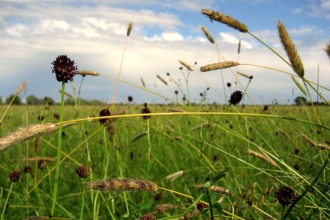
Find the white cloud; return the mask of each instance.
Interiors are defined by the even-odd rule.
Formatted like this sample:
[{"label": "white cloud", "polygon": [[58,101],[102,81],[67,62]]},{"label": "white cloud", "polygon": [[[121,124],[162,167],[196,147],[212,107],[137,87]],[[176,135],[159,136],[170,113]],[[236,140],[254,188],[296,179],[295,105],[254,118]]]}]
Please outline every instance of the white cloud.
[{"label": "white cloud", "polygon": [[305,26],[307,27],[302,27],[298,29],[293,29],[289,30],[290,34],[296,35],[296,36],[309,34],[315,31],[315,27],[313,26]]},{"label": "white cloud", "polygon": [[144,37],[145,40],[152,41],[182,41],[184,40],[183,36],[179,33],[175,32],[164,32],[160,35],[162,36],[156,35],[154,35],[154,36],[150,38],[146,37]]},{"label": "white cloud", "polygon": [[25,25],[19,24],[15,25],[13,27],[5,28],[5,33],[6,31],[9,35],[20,36],[22,32],[27,31],[28,29]]},{"label": "white cloud", "polygon": [[326,9],[330,9],[330,0],[321,0],[321,7]]},{"label": "white cloud", "polygon": [[[223,33],[220,33],[221,38],[222,36],[222,42],[230,43],[233,44],[237,44],[238,46],[239,40],[239,39],[232,35],[231,34],[222,32]],[[241,46],[248,49],[252,49],[253,45],[247,42],[248,41],[241,40]]]},{"label": "white cloud", "polygon": [[303,9],[301,8],[297,8],[293,10],[293,13],[297,14],[301,13]]}]

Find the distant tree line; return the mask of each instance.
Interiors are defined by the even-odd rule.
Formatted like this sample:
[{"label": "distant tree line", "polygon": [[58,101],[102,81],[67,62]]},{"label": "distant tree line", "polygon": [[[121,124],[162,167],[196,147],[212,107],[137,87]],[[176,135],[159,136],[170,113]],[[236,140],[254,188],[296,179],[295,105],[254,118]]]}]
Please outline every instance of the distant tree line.
[{"label": "distant tree line", "polygon": [[[295,105],[300,106],[304,105],[308,105],[311,106],[312,104],[311,102],[306,99],[308,98],[301,96],[299,96],[294,99]],[[324,102],[313,102],[313,105],[324,106],[328,105]]]}]

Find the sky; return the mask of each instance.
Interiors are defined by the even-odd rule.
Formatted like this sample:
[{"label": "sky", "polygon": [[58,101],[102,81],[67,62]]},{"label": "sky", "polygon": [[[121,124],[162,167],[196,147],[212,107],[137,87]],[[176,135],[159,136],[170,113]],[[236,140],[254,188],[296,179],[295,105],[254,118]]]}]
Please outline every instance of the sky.
[{"label": "sky", "polygon": [[[98,77],[86,76],[81,86],[80,97],[89,100],[98,99],[111,103],[116,95],[116,102],[127,102],[127,97],[131,95],[136,103],[169,103],[171,99],[176,100],[175,90],[179,91],[179,101],[185,94],[193,102],[201,102],[200,93],[206,92],[206,102],[226,103],[232,92],[239,90],[245,93],[244,104],[270,104],[276,101],[281,104],[292,103],[295,98],[303,95],[289,75],[279,71],[284,71],[295,74],[287,64],[249,33],[242,33],[219,22],[213,21],[201,13],[201,9],[211,9],[230,16],[247,25],[249,32],[256,36],[288,60],[287,56],[281,45],[277,30],[277,22],[281,21],[286,27],[294,43],[303,63],[305,71],[305,78],[314,82],[318,80],[323,87],[330,88],[330,61],[324,50],[330,40],[330,0],[151,0],[91,0],[72,1],[0,0],[0,95],[4,101],[9,95],[14,93],[25,79],[28,84],[19,96],[24,100],[31,94],[39,98],[49,96],[59,103],[61,83],[56,81],[55,74],[51,72],[52,63],[58,55],[66,55],[74,60],[79,70],[92,70],[100,73]],[[200,72],[200,66],[224,61],[236,61],[242,65],[220,71]],[[73,83],[66,83],[66,92],[77,95],[82,78],[80,75],[75,75]],[[204,25],[215,40],[215,45],[209,42],[200,28]],[[190,73],[185,67],[181,71],[179,59],[194,67]],[[253,76],[251,82],[246,78],[236,74],[237,71]],[[324,97],[330,101],[330,91],[319,89]],[[129,22],[134,23],[130,36],[126,35]],[[121,81],[116,92],[116,81],[119,71]],[[167,86],[158,79],[157,74],[168,82]],[[262,66],[278,69],[278,71],[246,64]],[[141,77],[145,83],[147,91],[142,88]],[[238,44],[241,40],[241,50],[238,55]],[[313,99],[317,99],[315,93],[310,89]],[[227,83],[232,83],[231,88],[226,87]]]}]

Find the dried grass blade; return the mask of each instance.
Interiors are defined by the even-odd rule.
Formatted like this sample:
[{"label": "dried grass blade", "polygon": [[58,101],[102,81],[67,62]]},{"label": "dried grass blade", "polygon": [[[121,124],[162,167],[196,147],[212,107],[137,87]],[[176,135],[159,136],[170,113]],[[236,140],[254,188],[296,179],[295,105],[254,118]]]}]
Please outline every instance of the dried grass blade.
[{"label": "dried grass blade", "polygon": [[92,190],[113,191],[156,191],[158,190],[158,186],[155,182],[140,179],[124,178],[123,179],[119,179],[99,180],[90,182],[90,187]]},{"label": "dried grass blade", "polygon": [[278,167],[279,167],[272,159],[266,156],[254,151],[248,149],[247,153],[256,157],[265,161],[273,166]]},{"label": "dried grass blade", "polygon": [[205,72],[219,69],[223,69],[233,67],[239,65],[239,63],[234,61],[224,61],[226,62],[222,62],[206,65],[201,67],[200,70],[201,72]]}]

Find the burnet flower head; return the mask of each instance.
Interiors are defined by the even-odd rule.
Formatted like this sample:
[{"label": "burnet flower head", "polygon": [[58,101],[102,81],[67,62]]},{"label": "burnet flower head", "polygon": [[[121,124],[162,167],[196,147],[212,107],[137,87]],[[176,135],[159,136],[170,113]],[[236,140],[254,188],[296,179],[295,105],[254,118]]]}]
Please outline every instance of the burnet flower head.
[{"label": "burnet flower head", "polygon": [[65,55],[61,55],[57,57],[55,61],[52,62],[53,67],[52,68],[52,72],[55,73],[55,74],[57,81],[62,82],[62,81],[66,83],[69,81],[67,80],[72,80],[74,75],[75,75],[78,68],[77,67],[74,62],[74,60],[72,60]]}]

